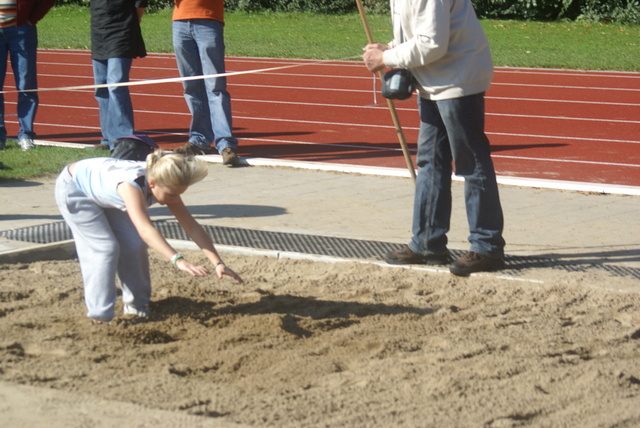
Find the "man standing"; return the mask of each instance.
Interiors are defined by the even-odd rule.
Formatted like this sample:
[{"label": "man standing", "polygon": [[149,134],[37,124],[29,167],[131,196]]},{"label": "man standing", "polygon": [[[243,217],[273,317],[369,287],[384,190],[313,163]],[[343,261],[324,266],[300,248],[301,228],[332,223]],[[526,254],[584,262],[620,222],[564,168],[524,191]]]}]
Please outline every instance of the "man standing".
[{"label": "man standing", "polygon": [[[224,16],[224,0],[176,0],[172,18],[173,42],[178,69],[182,77],[219,74],[225,73]],[[211,142],[222,157],[224,165],[236,166],[240,163],[237,154],[237,139],[232,136],[232,120],[230,96],[226,88],[226,77],[220,77],[183,81],[184,96],[192,116],[188,142],[174,151],[188,155],[200,155],[212,153]]]},{"label": "man standing", "polygon": [[[146,56],[146,51],[140,27],[140,23],[147,4],[147,0],[90,0],[91,24],[91,42],[92,60],[95,85],[101,85],[128,82],[133,58]],[[119,138],[134,134],[134,123],[133,110],[128,85],[118,87],[96,88],[94,97],[98,100],[102,138],[99,147],[113,149],[115,141]]]},{"label": "man standing", "polygon": [[414,76],[419,93],[420,128],[416,161],[418,167],[413,214],[412,238],[408,245],[385,256],[387,262],[393,264],[445,264],[449,262],[446,234],[449,230],[451,211],[451,175],[453,162],[456,174],[465,178],[464,192],[470,235],[471,250],[448,266],[454,275],[466,276],[474,272],[497,270],[504,267],[503,215],[488,140],[484,131],[484,94],[489,88],[494,73],[488,41],[477,19],[470,0],[391,0],[394,41],[388,45],[373,43],[364,48],[363,59],[368,70],[375,73],[386,67],[409,69]]},{"label": "man standing", "polygon": [[[55,0],[0,0],[0,91],[4,85],[7,68],[7,56],[10,57],[16,88],[20,91],[37,89],[37,56],[38,38],[36,25],[38,21],[44,17],[55,3]],[[33,125],[39,101],[37,92],[19,92],[17,100],[17,112],[20,129],[18,135],[18,142],[21,150],[28,150],[35,147],[33,140],[35,136]],[[7,135],[4,119],[4,95],[0,93],[0,149],[4,149]]]}]

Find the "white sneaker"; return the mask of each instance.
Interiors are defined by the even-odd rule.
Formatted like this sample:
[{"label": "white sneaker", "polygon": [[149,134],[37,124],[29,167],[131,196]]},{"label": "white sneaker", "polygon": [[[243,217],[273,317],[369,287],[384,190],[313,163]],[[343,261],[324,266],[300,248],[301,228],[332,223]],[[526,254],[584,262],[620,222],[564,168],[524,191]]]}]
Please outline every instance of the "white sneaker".
[{"label": "white sneaker", "polygon": [[24,151],[29,150],[35,148],[34,140],[28,137],[23,137],[18,141],[20,148]]},{"label": "white sneaker", "polygon": [[127,315],[134,315],[140,317],[145,317],[149,316],[150,312],[148,308],[145,307],[141,308],[137,308],[131,305],[125,304],[124,307],[124,314]]}]

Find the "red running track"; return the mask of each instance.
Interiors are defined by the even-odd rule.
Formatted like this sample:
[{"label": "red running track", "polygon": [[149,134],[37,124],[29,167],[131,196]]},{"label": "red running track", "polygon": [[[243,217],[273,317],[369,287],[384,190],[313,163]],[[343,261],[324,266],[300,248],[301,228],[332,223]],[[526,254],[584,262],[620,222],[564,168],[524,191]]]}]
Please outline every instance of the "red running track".
[{"label": "red running track", "polygon": [[[604,184],[640,186],[640,73],[497,68],[493,84],[486,97],[486,131],[492,143],[492,155],[499,176],[559,180]],[[387,167],[407,169],[385,100],[373,93],[374,77],[358,62],[336,61],[329,62],[228,57],[227,72],[240,72],[295,65],[289,68],[228,76],[228,84],[232,99],[234,133],[240,139],[239,154],[243,156]],[[40,140],[94,144],[100,139],[97,104],[90,89],[41,92],[36,131]],[[190,117],[178,82],[131,86],[137,131],[150,134],[163,148],[170,149],[186,141]],[[39,54],[39,85],[41,89],[93,84],[90,54],[85,51],[41,50]],[[155,54],[134,61],[131,81],[179,77],[172,54]],[[415,153],[419,122],[415,97],[395,104],[411,153]],[[11,136],[18,132],[15,117],[15,93],[7,93],[6,98],[7,127]]]}]

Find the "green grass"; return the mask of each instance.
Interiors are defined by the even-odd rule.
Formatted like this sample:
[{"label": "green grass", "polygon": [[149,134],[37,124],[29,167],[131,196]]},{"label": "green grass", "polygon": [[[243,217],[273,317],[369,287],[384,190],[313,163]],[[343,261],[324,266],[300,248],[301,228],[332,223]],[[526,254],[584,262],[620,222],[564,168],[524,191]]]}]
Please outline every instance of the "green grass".
[{"label": "green grass", "polygon": [[[556,22],[552,23],[484,20],[482,25],[490,41],[495,64],[499,66],[546,67],[576,69],[640,71],[640,26],[573,22]],[[228,56],[241,56],[326,59],[358,59],[367,40],[359,14],[326,16],[304,13],[286,14],[266,13],[262,14],[226,13],[225,39]],[[38,24],[41,48],[89,49],[89,35],[89,14],[86,8],[63,6],[55,8]],[[172,52],[171,33],[171,10],[145,14],[142,23],[144,37],[148,52]],[[367,19],[375,41],[386,42],[391,36],[389,15],[370,15]]]},{"label": "green grass", "polygon": [[640,26],[571,22],[544,23],[540,22],[500,21],[483,21],[482,25],[490,41],[494,62],[498,66],[538,67],[599,70],[640,71]]},{"label": "green grass", "polygon": [[[551,23],[485,20],[481,23],[490,41],[494,62],[498,66],[567,68],[573,69],[640,71],[640,26],[588,23],[558,22]],[[225,32],[227,55],[238,56],[326,59],[358,59],[367,40],[359,14],[327,16],[304,13],[288,14],[273,14],[227,13]],[[15,143],[8,143],[8,149],[0,152],[0,160],[8,169],[0,169],[0,183],[10,179],[24,180],[57,173],[66,164],[85,157],[108,156],[108,152],[99,153],[95,151],[37,146],[33,151],[21,152]],[[86,49],[90,48],[89,27],[90,16],[87,8],[72,6],[55,7],[38,25],[40,48]],[[141,24],[148,52],[166,53],[173,52],[171,37],[171,10],[145,14]],[[390,17],[385,15],[371,15],[367,18],[375,41],[386,42],[391,38]]]},{"label": "green grass", "polygon": [[[274,14],[260,15],[241,13],[228,15],[226,21],[225,38],[229,55],[269,57],[305,58],[322,59],[359,59],[362,52],[362,47],[368,43],[359,15],[321,16],[310,14]],[[391,37],[389,16],[372,16],[368,18],[374,38],[386,42]]]},{"label": "green grass", "polygon": [[15,141],[8,139],[5,150],[0,150],[0,161],[4,166],[0,171],[0,186],[8,183],[12,180],[27,180],[35,178],[57,175],[62,170],[64,166],[72,162],[86,158],[101,156],[109,156],[109,150],[89,149],[81,149],[65,148],[46,146],[37,146],[36,148],[23,152]]},{"label": "green grass", "polygon": [[87,8],[83,8],[64,6],[52,8],[46,16],[37,24],[38,32],[38,43],[40,48],[84,49],[90,49],[90,44],[89,30],[90,22],[90,15]]}]

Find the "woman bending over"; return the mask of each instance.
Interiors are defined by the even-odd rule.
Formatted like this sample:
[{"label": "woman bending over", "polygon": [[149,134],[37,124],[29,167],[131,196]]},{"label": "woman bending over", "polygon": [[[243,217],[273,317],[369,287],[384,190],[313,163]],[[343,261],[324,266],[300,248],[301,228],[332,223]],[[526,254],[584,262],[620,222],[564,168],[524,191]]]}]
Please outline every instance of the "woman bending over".
[{"label": "woman bending over", "polygon": [[195,276],[204,276],[211,273],[206,267],[191,263],[172,247],[152,224],[147,208],[155,202],[167,206],[188,235],[201,249],[211,263],[219,279],[227,275],[242,283],[239,276],[225,265],[218,254],[210,237],[190,213],[180,197],[189,186],[202,180],[208,173],[206,162],[158,150],[148,156],[145,162],[140,162],[107,158],[94,158],[79,161],[66,166],[56,181],[55,198],[63,217],[73,233],[84,284],[85,301],[88,311],[87,316],[97,322],[109,322],[114,316],[117,276],[121,285],[125,314],[148,316],[151,291],[148,251],[148,246],[156,251],[176,268]]}]

